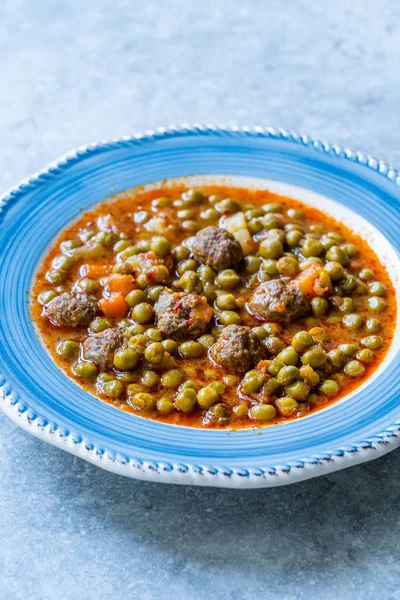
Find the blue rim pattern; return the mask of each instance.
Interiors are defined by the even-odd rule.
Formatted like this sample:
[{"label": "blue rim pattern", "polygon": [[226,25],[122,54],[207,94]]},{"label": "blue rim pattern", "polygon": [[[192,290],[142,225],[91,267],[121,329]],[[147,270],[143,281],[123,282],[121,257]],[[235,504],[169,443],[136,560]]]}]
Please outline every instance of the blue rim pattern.
[{"label": "blue rim pattern", "polygon": [[[398,386],[400,361],[395,358],[382,375],[364,390],[345,402],[294,423],[257,432],[246,430],[231,433],[181,428],[145,420],[116,410],[85,393],[56,368],[37,338],[29,318],[27,299],[33,272],[48,244],[65,224],[76,215],[80,208],[86,209],[110,194],[155,180],[191,174],[251,175],[293,183],[326,195],[353,208],[375,224],[399,252],[400,246],[396,236],[400,222],[400,173],[373,157],[288,131],[275,129],[183,125],[179,127],[164,128],[120,140],[93,144],[69,154],[11,190],[0,199],[0,248],[2,248],[0,306],[9,319],[0,323],[0,380],[6,401],[28,420],[108,458],[140,468],[171,471],[249,476],[275,473],[325,461],[396,439],[400,432],[398,416]],[[385,380],[385,394],[380,386]]]}]

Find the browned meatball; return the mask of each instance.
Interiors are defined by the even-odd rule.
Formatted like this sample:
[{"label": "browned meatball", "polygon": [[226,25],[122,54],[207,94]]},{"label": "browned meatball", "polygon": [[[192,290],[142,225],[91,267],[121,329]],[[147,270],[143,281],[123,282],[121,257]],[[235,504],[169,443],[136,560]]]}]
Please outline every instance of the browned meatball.
[{"label": "browned meatball", "polygon": [[165,337],[171,338],[177,340],[182,340],[199,337],[206,331],[207,326],[211,319],[213,314],[213,310],[207,303],[205,299],[196,294],[190,294],[162,292],[154,307],[157,321],[157,327]]},{"label": "browned meatball", "polygon": [[272,280],[259,285],[250,297],[247,304],[248,310],[255,316],[263,320],[277,322],[289,322],[306,316],[310,310],[310,305],[301,289],[294,283],[286,285],[282,280]]},{"label": "browned meatball", "polygon": [[264,349],[256,333],[250,327],[235,325],[229,325],[223,329],[219,338],[215,344],[210,348],[210,354],[213,360],[228,371],[239,373],[244,373],[252,369],[264,356]]},{"label": "browned meatball", "polygon": [[124,338],[120,330],[110,328],[86,338],[82,346],[82,353],[84,358],[93,362],[97,365],[100,371],[110,370],[113,366],[113,362],[114,354],[118,348],[122,345]]},{"label": "browned meatball", "polygon": [[65,292],[51,301],[46,307],[46,313],[48,318],[52,324],[57,326],[76,327],[89,324],[96,316],[96,301],[85,293]]},{"label": "browned meatball", "polygon": [[197,262],[211,266],[214,270],[218,272],[225,269],[237,267],[243,258],[243,252],[241,246],[231,233],[221,228],[210,226],[201,230],[196,236],[192,248],[193,257]]}]

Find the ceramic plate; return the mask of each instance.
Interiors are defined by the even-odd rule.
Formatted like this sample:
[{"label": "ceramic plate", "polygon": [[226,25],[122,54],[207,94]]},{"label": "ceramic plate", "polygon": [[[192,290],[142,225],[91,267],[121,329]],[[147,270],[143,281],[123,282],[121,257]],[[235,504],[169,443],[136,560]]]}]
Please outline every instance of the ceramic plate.
[{"label": "ceramic plate", "polygon": [[6,193],[0,201],[0,383],[2,387],[0,406],[11,419],[35,436],[113,472],[152,481],[233,487],[262,487],[286,484],[323,474],[377,457],[395,448],[400,442],[399,396],[400,368],[398,324],[394,343],[384,362],[371,379],[344,399],[310,416],[278,426],[232,432],[185,428],[144,419],[118,410],[85,392],[55,366],[36,334],[30,318],[28,301],[33,275],[48,246],[63,228],[83,210],[88,208],[110,195],[133,187],[171,178],[185,177],[187,182],[215,181],[270,189],[318,206],[342,220],[366,238],[385,264],[399,290],[400,175],[372,157],[282,130],[199,126],[182,126],[156,130],[129,138],[87,146],[67,155]]}]

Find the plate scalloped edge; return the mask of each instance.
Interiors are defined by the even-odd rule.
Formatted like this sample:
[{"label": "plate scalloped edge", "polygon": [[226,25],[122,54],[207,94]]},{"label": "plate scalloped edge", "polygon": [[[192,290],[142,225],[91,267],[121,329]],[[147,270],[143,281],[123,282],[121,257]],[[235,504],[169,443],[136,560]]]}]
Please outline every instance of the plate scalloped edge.
[{"label": "plate scalloped edge", "polygon": [[[143,480],[208,486],[252,488],[279,486],[304,480],[364,462],[383,455],[400,445],[400,419],[376,435],[350,447],[333,450],[298,461],[266,468],[242,469],[233,469],[221,466],[197,465],[144,461],[116,454],[104,448],[97,448],[90,441],[62,430],[55,424],[49,423],[29,409],[0,373],[0,406],[5,414],[15,423],[36,437],[111,472]],[[136,146],[154,139],[182,136],[192,134],[248,137],[259,137],[281,139],[306,146],[315,150],[358,163],[377,172],[394,183],[400,186],[400,172],[370,155],[326,142],[288,130],[269,127],[221,126],[197,124],[191,125],[183,124],[177,126],[161,127],[138,134],[117,139],[88,144],[66,154],[35,174],[9,189],[0,199],[0,215],[9,203],[29,191],[49,181],[68,168],[86,157],[120,147]]]}]

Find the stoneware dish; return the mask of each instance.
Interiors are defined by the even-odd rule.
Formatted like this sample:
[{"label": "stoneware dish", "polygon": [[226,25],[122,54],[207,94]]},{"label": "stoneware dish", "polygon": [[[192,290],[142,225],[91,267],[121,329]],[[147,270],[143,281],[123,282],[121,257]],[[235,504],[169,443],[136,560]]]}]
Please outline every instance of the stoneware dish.
[{"label": "stoneware dish", "polygon": [[39,438],[112,472],[142,479],[162,482],[227,487],[257,488],[287,484],[324,474],[378,457],[400,444],[399,394],[400,378],[400,350],[399,323],[395,341],[381,366],[368,381],[344,399],[305,418],[274,427],[233,431],[192,429],[148,420],[120,411],[85,392],[55,366],[35,332],[30,316],[28,299],[33,275],[46,249],[61,229],[79,213],[110,195],[136,186],[183,176],[188,184],[214,182],[267,188],[312,204],[332,214],[366,238],[385,265],[399,291],[400,174],[372,157],[291,132],[273,129],[185,125],[156,130],[114,141],[93,144],[70,153],[10,190],[0,200],[0,362],[1,408],[17,424]]}]

